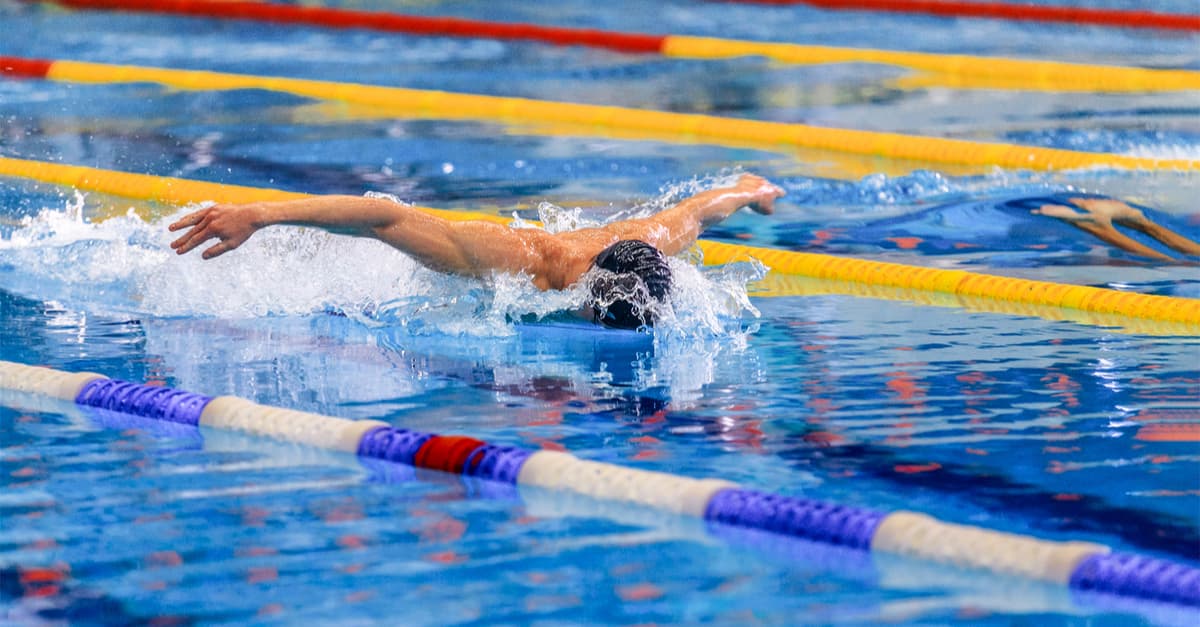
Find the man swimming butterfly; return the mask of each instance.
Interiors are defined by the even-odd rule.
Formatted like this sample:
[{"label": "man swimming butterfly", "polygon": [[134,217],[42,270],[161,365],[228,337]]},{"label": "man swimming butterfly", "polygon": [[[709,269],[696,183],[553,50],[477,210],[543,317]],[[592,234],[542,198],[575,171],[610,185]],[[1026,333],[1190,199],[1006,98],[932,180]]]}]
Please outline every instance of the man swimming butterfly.
[{"label": "man swimming butterfly", "polygon": [[480,278],[496,273],[525,273],[540,290],[562,290],[571,287],[594,268],[603,270],[590,278],[592,320],[614,328],[633,329],[654,324],[653,303],[665,301],[671,286],[671,271],[665,259],[689,249],[705,229],[721,221],[743,206],[762,214],[772,214],[774,201],[785,192],[758,175],[742,174],[733,185],[700,192],[655,215],[562,233],[550,233],[537,229],[519,229],[483,221],[453,222],[383,198],[332,195],[285,201],[244,204],[218,204],[190,213],[168,227],[172,231],[189,229],[170,246],[182,255],[213,239],[220,240],[201,254],[209,260],[237,248],[259,229],[273,225],[313,226],[330,232],[377,239],[392,246],[433,270]]}]

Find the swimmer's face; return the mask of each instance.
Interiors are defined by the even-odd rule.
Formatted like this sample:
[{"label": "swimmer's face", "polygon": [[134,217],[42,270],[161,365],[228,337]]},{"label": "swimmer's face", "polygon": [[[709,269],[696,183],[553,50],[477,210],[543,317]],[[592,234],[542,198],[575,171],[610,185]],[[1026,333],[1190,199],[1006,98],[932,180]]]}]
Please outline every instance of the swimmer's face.
[{"label": "swimmer's face", "polygon": [[665,300],[671,285],[671,272],[664,255],[657,248],[638,240],[621,240],[601,252],[595,259],[594,265],[604,272],[592,280],[591,289],[593,300],[593,320],[606,326],[624,329],[633,329],[654,325],[653,304]]}]

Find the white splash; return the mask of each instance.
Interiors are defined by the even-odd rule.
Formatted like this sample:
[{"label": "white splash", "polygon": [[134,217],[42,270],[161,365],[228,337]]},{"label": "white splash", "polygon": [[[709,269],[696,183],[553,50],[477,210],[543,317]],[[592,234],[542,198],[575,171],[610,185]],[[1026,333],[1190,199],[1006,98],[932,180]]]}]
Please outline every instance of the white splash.
[{"label": "white splash", "polygon": [[1124,151],[1125,155],[1141,158],[1181,160],[1200,160],[1200,146],[1194,145],[1187,145],[1162,143],[1160,144],[1141,144],[1133,146]]},{"label": "white splash", "polygon": [[330,308],[349,309],[423,291],[431,273],[380,242],[333,236],[318,230],[280,227],[262,230],[235,252],[204,262],[197,252],[178,257],[168,246],[177,235],[167,231],[167,225],[198,206],[185,207],[171,215],[147,223],[132,213],[95,223],[82,219],[79,196],[63,210],[47,209],[23,221],[8,239],[0,240],[0,284],[37,298],[58,298],[81,306],[166,316],[208,316],[234,318],[313,313]]}]

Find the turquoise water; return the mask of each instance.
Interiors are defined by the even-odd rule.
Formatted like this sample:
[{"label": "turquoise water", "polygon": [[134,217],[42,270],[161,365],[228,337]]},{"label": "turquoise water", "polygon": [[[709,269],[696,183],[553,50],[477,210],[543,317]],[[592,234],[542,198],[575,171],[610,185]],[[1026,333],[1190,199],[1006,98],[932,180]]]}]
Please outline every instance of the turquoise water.
[{"label": "turquoise water", "polygon": [[[954,521],[1055,539],[1080,539],[1196,565],[1200,559],[1197,338],[1150,335],[1074,322],[832,294],[761,296],[753,266],[696,271],[680,263],[679,319],[651,336],[569,334],[508,320],[562,304],[515,281],[486,285],[435,275],[380,245],[291,229],[264,230],[240,250],[211,263],[170,255],[164,225],[179,209],[0,178],[0,359],[162,383],[208,394],[235,394],[268,404],[536,448],[563,448],[581,457],[694,476],[723,477],[754,488],[888,510],[906,508]],[[342,457],[234,434],[174,428],[9,393],[0,404],[0,618],[17,623],[57,609],[113,623],[678,623],[1191,624],[1195,612],[1071,594],[1064,589],[882,556],[848,553],[569,495],[497,486]],[[1109,194],[1149,207],[1154,218],[1200,240],[1195,173],[962,171],[647,140],[545,135],[493,124],[398,120],[261,91],[221,93],[5,80],[0,81],[0,155],[321,193],[386,192],[419,204],[538,217],[598,222],[625,211],[650,212],[739,168],[769,176],[790,192],[774,217],[738,214],[709,234],[715,239],[1189,297],[1200,296],[1200,274],[1192,265],[1149,261],[1110,249],[1068,228],[1013,210],[1009,200],[1069,191]],[[866,64],[783,68],[755,59],[691,62],[583,49],[57,10],[0,1],[0,54],[212,69],[533,97],[1192,159],[1200,153],[1195,94],[1076,94],[896,88],[900,69]],[[564,3],[554,8],[435,2],[413,10],[576,26],[1200,69],[1195,35],[675,2],[650,15],[636,3]],[[30,569],[48,569],[61,579],[54,595],[16,597],[9,583]],[[394,10],[390,2],[346,2],[344,6]],[[1187,2],[1137,6],[1183,12]]]}]

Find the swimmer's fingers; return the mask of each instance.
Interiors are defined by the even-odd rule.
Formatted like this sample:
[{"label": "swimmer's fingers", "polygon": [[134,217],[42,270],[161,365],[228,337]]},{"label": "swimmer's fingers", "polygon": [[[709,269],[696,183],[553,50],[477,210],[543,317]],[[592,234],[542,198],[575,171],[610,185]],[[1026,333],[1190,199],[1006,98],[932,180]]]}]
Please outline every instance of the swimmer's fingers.
[{"label": "swimmer's fingers", "polygon": [[762,179],[760,187],[758,191],[759,198],[748,205],[751,210],[764,215],[769,215],[774,213],[774,201],[787,193],[783,189]]},{"label": "swimmer's fingers", "polygon": [[168,226],[168,230],[173,232],[191,226],[195,226],[209,214],[213,207],[207,207],[193,212],[185,216]]},{"label": "swimmer's fingers", "polygon": [[191,227],[189,231],[185,232],[182,236],[171,242],[170,247],[176,250],[177,254],[184,254],[194,248],[205,240],[211,237],[211,235],[204,235],[208,229],[211,208],[206,208],[187,215],[167,227],[172,232]]},{"label": "swimmer's fingers", "polygon": [[[201,215],[196,222],[192,223],[189,230],[169,245],[181,254],[187,250],[181,250],[181,248],[187,245],[191,240],[207,230],[211,222],[208,215]],[[179,227],[183,229],[188,227]]]},{"label": "swimmer's fingers", "polygon": [[1053,204],[1045,204],[1039,208],[1031,210],[1032,214],[1050,217],[1070,222],[1077,222],[1087,220],[1095,220],[1091,214],[1079,211],[1074,208],[1063,205]]},{"label": "swimmer's fingers", "polygon": [[202,258],[206,260],[214,258],[236,248],[241,242],[236,243],[231,240],[222,241],[208,248],[202,254]]},{"label": "swimmer's fingers", "polygon": [[769,198],[755,202],[750,203],[746,206],[755,212],[764,215],[770,215],[774,213],[773,198]]},{"label": "swimmer's fingers", "polygon": [[186,254],[203,243],[219,236],[206,225],[197,225],[191,230],[178,239],[171,243],[171,247],[180,255]]},{"label": "swimmer's fingers", "polygon": [[254,219],[257,209],[257,205],[216,205],[186,217],[180,221],[180,228],[185,228],[190,224],[192,229],[171,244],[178,254],[184,254],[191,251],[210,239],[217,238],[225,245],[213,253],[211,248],[203,257],[209,259],[241,245],[259,228]]},{"label": "swimmer's fingers", "polygon": [[194,229],[172,245],[176,250],[177,254],[181,255],[197,248],[211,239],[219,239],[218,243],[210,247],[201,254],[203,259],[211,259],[236,248],[246,241],[248,235],[229,233],[223,233],[209,225],[203,224]]},{"label": "swimmer's fingers", "polygon": [[1144,213],[1120,200],[1108,198],[1070,198],[1071,202],[1085,211],[1099,218],[1119,222],[1137,222],[1146,220]]}]

